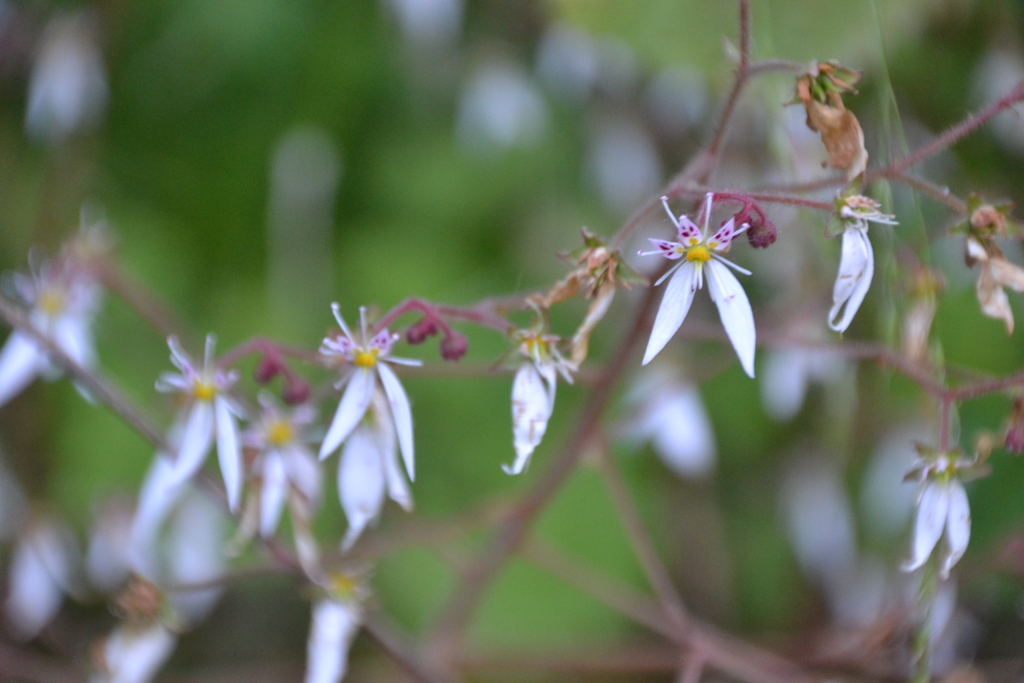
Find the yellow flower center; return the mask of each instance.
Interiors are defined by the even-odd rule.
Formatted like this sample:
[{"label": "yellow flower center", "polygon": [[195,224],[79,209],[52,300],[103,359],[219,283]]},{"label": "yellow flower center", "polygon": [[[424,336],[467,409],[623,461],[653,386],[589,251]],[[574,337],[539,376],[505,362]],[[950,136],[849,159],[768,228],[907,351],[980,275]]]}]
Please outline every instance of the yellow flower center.
[{"label": "yellow flower center", "polygon": [[329,574],[328,579],[328,584],[330,592],[337,598],[346,599],[350,599],[356,597],[359,584],[357,578],[336,571]]},{"label": "yellow flower center", "polygon": [[694,246],[687,250],[686,255],[686,261],[693,261],[706,262],[710,260],[711,256],[710,251],[704,246]]},{"label": "yellow flower center", "polygon": [[367,350],[358,350],[355,354],[353,362],[357,367],[366,368],[373,367],[377,362],[379,351],[376,349]]},{"label": "yellow flower center", "polygon": [[201,401],[209,401],[213,399],[217,392],[216,386],[212,383],[201,381],[195,384],[192,391],[194,398]]},{"label": "yellow flower center", "polygon": [[289,422],[282,420],[275,420],[267,427],[267,438],[271,445],[277,446],[281,446],[291,441],[294,435],[294,430],[292,426]]},{"label": "yellow flower center", "polygon": [[38,300],[38,305],[41,310],[48,315],[53,316],[58,315],[64,309],[65,303],[65,299],[62,292],[53,288],[48,288],[41,291]]}]

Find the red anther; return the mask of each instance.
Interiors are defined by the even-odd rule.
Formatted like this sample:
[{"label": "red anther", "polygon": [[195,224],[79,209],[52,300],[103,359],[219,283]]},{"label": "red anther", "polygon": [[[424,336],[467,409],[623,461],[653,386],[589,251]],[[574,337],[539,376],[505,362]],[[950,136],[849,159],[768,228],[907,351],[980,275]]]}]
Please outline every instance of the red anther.
[{"label": "red anther", "polygon": [[456,361],[462,358],[468,352],[468,341],[464,335],[454,332],[442,339],[440,345],[441,355],[445,360]]}]

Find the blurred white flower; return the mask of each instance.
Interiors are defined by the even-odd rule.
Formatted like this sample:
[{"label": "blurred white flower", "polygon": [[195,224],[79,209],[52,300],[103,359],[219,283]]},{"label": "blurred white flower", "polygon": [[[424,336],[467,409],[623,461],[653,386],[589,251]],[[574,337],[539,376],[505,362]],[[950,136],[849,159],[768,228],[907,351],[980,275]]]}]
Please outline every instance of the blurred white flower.
[{"label": "blurred white flower", "polygon": [[[85,368],[92,368],[96,362],[91,326],[100,300],[100,290],[89,273],[74,260],[64,258],[59,261],[44,263],[29,276],[16,273],[11,278],[16,293],[29,309],[29,322],[38,331],[45,335],[73,360]],[[14,329],[0,351],[0,406],[4,405],[39,375],[52,379],[61,375],[60,370],[53,365],[45,352],[27,332]]]},{"label": "blurred white flower", "polygon": [[635,122],[624,120],[607,120],[593,129],[587,161],[587,170],[607,206],[620,214],[625,215],[632,211],[643,198],[653,192],[661,185],[662,175],[661,162],[654,142],[646,130]]},{"label": "blurred white flower", "polygon": [[541,140],[548,126],[548,114],[543,98],[527,74],[518,66],[501,61],[490,61],[480,66],[464,86],[459,101],[456,132],[460,143],[471,150],[505,149],[534,146]]},{"label": "blurred white flower", "polygon": [[464,0],[386,0],[397,20],[402,33],[407,40],[415,43],[431,45],[440,45],[456,42],[461,31],[464,12]]},{"label": "blurred white flower", "polygon": [[903,531],[915,505],[916,493],[902,483],[904,475],[916,462],[917,456],[912,444],[928,438],[932,430],[928,425],[911,423],[885,436],[876,448],[869,461],[862,482],[858,503],[866,534],[883,541],[888,541]]},{"label": "blurred white flower", "polygon": [[[1024,58],[1019,51],[1002,48],[993,48],[979,63],[974,79],[974,89],[977,99],[987,104],[1005,96],[1024,80]],[[1021,117],[1024,113],[1024,105],[1019,103],[996,116],[990,124],[995,137],[1013,152],[1019,155],[1024,154],[1024,129],[1021,125]]]},{"label": "blurred white flower", "polygon": [[50,143],[60,143],[72,134],[86,130],[98,123],[106,104],[108,93],[107,77],[98,45],[95,17],[86,11],[74,14],[57,16],[48,23],[43,33],[30,76],[25,124],[27,134]]},{"label": "blurred white flower", "polygon": [[[189,485],[178,477],[174,461],[165,453],[158,452],[144,478],[139,494],[131,527],[129,549],[131,554],[130,565],[132,570],[154,582],[159,580],[161,573],[161,565],[159,544],[160,536],[165,520],[187,491]],[[180,442],[181,421],[179,417],[177,428],[172,427],[168,436],[169,446],[174,447]]]},{"label": "blurred white flower", "polygon": [[530,331],[521,331],[517,340],[519,353],[524,358],[513,381],[512,400],[513,443],[517,455],[512,465],[501,465],[505,474],[516,475],[522,473],[528,466],[533,452],[542,439],[554,408],[557,375],[561,375],[567,382],[572,383],[571,373],[577,369],[571,362],[563,358],[557,348],[558,337]]},{"label": "blurred white flower", "polygon": [[367,525],[378,518],[386,494],[409,512],[413,505],[412,494],[399,465],[394,422],[390,415],[386,399],[379,390],[374,390],[370,408],[346,440],[339,463],[338,476],[338,491],[349,525],[341,545],[343,552],[351,548]]},{"label": "blurred white flower", "polygon": [[813,348],[782,347],[766,352],[760,384],[762,405],[766,413],[775,420],[784,422],[793,419],[801,411],[809,386],[813,383],[829,383],[844,375],[849,365],[842,356],[827,349]]},{"label": "blurred white flower", "polygon": [[347,671],[349,649],[360,627],[362,620],[362,609],[356,598],[340,599],[330,597],[319,600],[313,605],[311,626],[307,646],[307,665],[304,683],[339,683]]},{"label": "blurred white flower", "polygon": [[696,126],[705,114],[709,98],[707,86],[703,75],[698,71],[682,66],[672,66],[662,70],[650,81],[644,96],[645,104],[655,125],[661,134],[676,138]]},{"label": "blurred white flower", "polygon": [[712,425],[703,403],[699,390],[695,385],[681,381],[660,369],[658,373],[646,373],[630,391],[629,401],[635,405],[634,413],[624,426],[624,436],[631,441],[650,441],[653,450],[668,468],[682,478],[700,478],[708,475],[714,468],[716,456],[716,444]]},{"label": "blurred white flower", "polygon": [[81,560],[76,542],[70,529],[53,519],[38,518],[32,521],[19,538],[15,547],[9,571],[9,590],[4,608],[9,622],[18,636],[24,639],[34,638],[54,618],[60,609],[65,593],[77,593],[76,578]]},{"label": "blurred white flower", "polygon": [[728,250],[733,239],[747,229],[747,224],[736,229],[734,219],[729,219],[712,235],[708,236],[712,205],[713,194],[708,192],[703,214],[704,226],[702,231],[685,214],[676,218],[668,205],[667,198],[661,197],[664,208],[677,228],[678,242],[650,239],[657,249],[639,255],[659,255],[671,260],[683,259],[656,282],[655,287],[671,276],[656,317],[642,363],[646,365],[660,352],[680,327],[690,308],[696,290],[703,287],[705,267],[707,269],[709,293],[718,308],[723,325],[745,372],[754,378],[754,363],[756,330],[749,300],[730,268],[747,275],[751,273],[730,262],[720,255]]},{"label": "blurred white flower", "polygon": [[971,521],[968,497],[960,478],[968,470],[977,464],[975,460],[963,458],[958,452],[939,453],[927,448],[917,446],[921,456],[906,478],[924,483],[917,501],[917,509],[913,533],[912,556],[901,568],[905,571],[915,571],[928,561],[944,533],[946,542],[941,546],[939,573],[942,578],[947,578],[950,570],[966,551],[970,537]]},{"label": "blurred white flower", "polygon": [[339,384],[347,383],[335,415],[321,446],[319,456],[321,460],[333,453],[358,426],[369,408],[379,380],[389,404],[389,415],[392,420],[409,479],[415,480],[413,425],[410,404],[404,389],[389,364],[420,366],[422,361],[391,356],[391,349],[399,335],[392,335],[385,329],[372,336],[367,326],[365,307],[360,307],[360,335],[358,339],[352,334],[340,313],[340,305],[333,303],[332,310],[343,334],[336,337],[328,336],[322,341],[320,353],[328,358],[341,358],[353,366],[352,371]]},{"label": "blurred white flower", "polygon": [[241,494],[243,476],[237,417],[242,416],[242,410],[227,393],[238,378],[236,371],[225,372],[216,367],[214,354],[216,336],[210,333],[206,339],[203,368],[198,369],[174,336],[168,339],[172,362],[181,373],[164,372],[156,384],[156,390],[163,392],[181,392],[188,403],[182,408],[180,418],[184,417],[184,425],[175,463],[175,476],[172,481],[180,482],[191,478],[200,469],[216,435],[217,452],[230,510],[237,511]]},{"label": "blurred white flower", "polygon": [[[842,242],[842,252],[839,270],[833,292],[833,305],[828,316],[828,324],[832,329],[841,333],[847,329],[869,290],[874,270],[873,250],[867,234],[869,221],[886,225],[898,225],[893,216],[881,212],[879,204],[870,198],[858,195],[841,198],[842,205],[839,214],[845,225]],[[844,311],[842,317],[837,323],[840,310]]]},{"label": "blurred white flower", "polygon": [[538,74],[553,94],[574,103],[580,104],[587,99],[600,74],[600,59],[595,41],[588,35],[576,27],[569,24],[553,24],[547,28],[538,46],[537,63]]},{"label": "blurred white flower", "polygon": [[225,550],[228,532],[227,519],[223,511],[206,496],[197,491],[192,491],[184,499],[171,520],[165,551],[167,565],[164,584],[169,586],[167,599],[178,623],[184,626],[194,626],[205,619],[216,604],[223,592],[223,586],[214,585],[200,589],[173,590],[175,586],[212,583],[224,574],[227,567],[227,559]]},{"label": "blurred white flower", "polygon": [[126,581],[132,566],[132,534],[133,512],[130,502],[120,497],[113,497],[103,502],[93,522],[85,562],[86,573],[92,585],[104,594],[113,595]]},{"label": "blurred white flower", "polygon": [[128,622],[120,625],[103,641],[100,653],[102,660],[99,664],[100,671],[94,674],[90,679],[90,683],[149,683],[173,652],[178,637],[160,621],[155,621],[147,625],[139,625]]}]

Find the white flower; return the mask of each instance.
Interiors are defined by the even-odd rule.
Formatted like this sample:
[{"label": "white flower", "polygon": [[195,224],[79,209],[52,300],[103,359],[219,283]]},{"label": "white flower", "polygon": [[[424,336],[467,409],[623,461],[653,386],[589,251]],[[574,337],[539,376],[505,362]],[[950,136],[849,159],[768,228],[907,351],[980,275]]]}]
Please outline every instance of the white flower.
[{"label": "white flower", "polygon": [[672,260],[686,257],[657,281],[655,287],[671,275],[654,324],[642,364],[646,365],[660,352],[679,328],[688,313],[696,290],[702,287],[706,267],[709,294],[717,306],[725,330],[736,351],[744,370],[750,377],[754,377],[755,331],[753,315],[748,298],[729,267],[749,276],[750,272],[724,259],[719,253],[727,251],[733,239],[747,229],[747,224],[735,229],[734,219],[730,219],[711,236],[707,235],[711,215],[713,194],[708,192],[704,212],[704,227],[702,232],[686,215],[676,218],[669,207],[666,197],[662,197],[662,203],[677,229],[678,242],[649,239],[658,249],[640,255],[659,255]]},{"label": "white flower", "polygon": [[217,368],[214,360],[215,336],[211,334],[206,337],[204,364],[200,370],[195,367],[192,360],[174,337],[168,339],[172,362],[182,374],[164,372],[156,384],[156,390],[163,392],[182,392],[188,401],[182,411],[185,420],[174,468],[176,476],[171,480],[180,482],[190,478],[199,470],[216,436],[218,458],[225,485],[229,507],[232,512],[237,511],[242,487],[242,458],[236,417],[243,412],[228,395],[228,390],[237,380],[237,372],[225,372]]},{"label": "white flower", "polygon": [[320,493],[320,471],[316,457],[303,438],[303,431],[314,419],[315,413],[308,405],[300,406],[287,415],[274,402],[269,394],[265,393],[259,397],[262,410],[260,421],[243,434],[243,444],[260,452],[254,468],[260,479],[259,506],[259,532],[265,538],[270,538],[276,533],[285,502],[293,491],[303,496],[311,509],[318,505]]},{"label": "white flower", "polygon": [[123,585],[128,577],[132,562],[132,534],[133,512],[129,501],[119,496],[104,501],[97,514],[91,530],[85,562],[85,567],[90,583],[104,594],[112,595]]},{"label": "white flower", "polygon": [[61,142],[71,134],[89,128],[97,122],[105,107],[108,91],[106,75],[96,37],[95,19],[92,14],[84,13],[58,16],[49,22],[44,31],[30,78],[25,126],[30,135],[54,143]]},{"label": "white flower", "polygon": [[65,593],[75,592],[75,576],[80,558],[72,532],[66,527],[52,520],[40,519],[32,522],[15,547],[9,571],[9,590],[4,608],[8,619],[18,636],[25,639],[33,638],[50,622],[60,609]]},{"label": "white flower", "polygon": [[[834,330],[841,333],[847,329],[865,297],[870,286],[874,268],[873,250],[867,234],[869,222],[890,225],[898,225],[893,216],[882,213],[879,204],[870,198],[859,195],[844,198],[839,213],[845,224],[840,265],[833,292],[833,304],[828,317],[828,324]],[[843,313],[841,320],[835,321],[841,309]]]},{"label": "white flower", "polygon": [[785,347],[772,350],[766,354],[763,364],[760,389],[762,405],[766,413],[775,420],[784,422],[794,419],[802,408],[809,386],[813,383],[826,384],[841,378],[849,366],[843,357],[828,349]]},{"label": "white flower", "polygon": [[625,436],[634,441],[650,441],[655,453],[669,469],[684,478],[699,478],[708,475],[715,466],[716,444],[712,425],[706,411],[698,387],[661,372],[644,376],[631,391],[630,400],[639,405],[635,415],[625,429]]},{"label": "white flower", "polygon": [[[86,368],[92,368],[97,361],[90,328],[100,299],[100,290],[89,274],[74,261],[66,259],[59,264],[45,263],[31,277],[18,274],[13,275],[13,283],[17,294],[29,308],[29,322],[39,332],[45,335],[75,362]],[[46,353],[26,331],[13,330],[0,353],[0,406],[4,405],[40,374],[52,380],[60,375],[60,371],[53,366]]]},{"label": "white flower", "polygon": [[559,373],[567,382],[572,383],[571,371],[577,370],[572,363],[561,356],[556,346],[559,337],[531,332],[523,332],[520,337],[518,350],[525,359],[516,373],[512,389],[513,444],[516,452],[516,457],[512,465],[501,465],[506,474],[515,475],[521,473],[528,467],[532,453],[542,439],[547,427],[547,423],[553,411],[556,392],[556,377]]},{"label": "white flower", "polygon": [[971,461],[956,457],[952,454],[940,454],[936,458],[928,460],[921,459],[915,469],[906,476],[924,481],[925,485],[917,501],[917,510],[913,533],[912,558],[901,566],[904,571],[914,571],[927,563],[945,531],[945,542],[941,548],[939,572],[943,579],[947,578],[951,569],[965,552],[969,542],[971,522],[969,502],[958,472],[975,464]]},{"label": "white flower", "polygon": [[354,337],[341,315],[339,305],[334,302],[332,310],[344,336],[324,338],[319,352],[326,356],[340,357],[352,364],[353,370],[339,385],[348,382],[336,413],[321,446],[319,456],[321,460],[333,453],[361,422],[371,403],[378,379],[387,397],[399,444],[409,479],[414,481],[414,448],[412,418],[409,400],[400,382],[387,363],[415,366],[421,365],[421,361],[390,357],[391,348],[398,335],[391,335],[386,328],[371,337],[367,328],[364,308],[360,307],[361,339]]},{"label": "white flower", "polygon": [[364,590],[358,580],[339,574],[330,577],[330,595],[319,600],[313,605],[312,620],[307,646],[307,665],[304,683],[339,683],[347,671],[349,649],[361,625],[363,617],[362,603]]},{"label": "white flower", "polygon": [[143,626],[127,623],[118,626],[103,642],[100,653],[102,657],[101,666],[102,671],[91,677],[90,683],[149,683],[172,653],[178,637],[159,620],[147,625]]}]

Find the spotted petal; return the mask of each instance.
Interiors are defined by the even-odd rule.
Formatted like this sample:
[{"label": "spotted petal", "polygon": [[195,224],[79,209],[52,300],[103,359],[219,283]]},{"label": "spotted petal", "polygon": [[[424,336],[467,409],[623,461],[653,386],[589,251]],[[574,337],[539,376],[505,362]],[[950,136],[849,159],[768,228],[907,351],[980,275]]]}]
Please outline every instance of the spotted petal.
[{"label": "spotted petal", "polygon": [[731,218],[721,226],[707,242],[708,247],[717,251],[722,251],[726,250],[737,233],[734,218]]},{"label": "spotted petal", "polygon": [[413,427],[410,404],[404,389],[394,372],[384,363],[378,363],[377,368],[386,394],[388,398],[391,413],[393,417],[398,438],[399,445],[410,481],[415,481],[415,469],[414,450]]},{"label": "spotted petal", "polygon": [[738,355],[742,366],[749,377],[754,378],[754,361],[756,341],[756,332],[752,310],[748,299],[738,280],[726,266],[712,259],[707,264],[709,294],[717,306],[724,328]]},{"label": "spotted petal", "polygon": [[702,237],[699,228],[686,216],[684,215],[679,217],[679,221],[677,227],[677,235],[680,243],[687,246],[692,246],[700,242]]},{"label": "spotted petal", "polygon": [[364,368],[358,368],[351,375],[335,415],[321,446],[319,457],[322,460],[335,451],[348,436],[364,416],[369,405],[375,381],[373,373],[369,370]]},{"label": "spotted petal", "polygon": [[671,260],[679,259],[684,253],[683,244],[659,239],[649,238],[649,241],[656,247],[656,251],[648,252],[641,252],[641,255],[648,255],[657,254]]},{"label": "spotted petal", "polygon": [[670,279],[657,314],[642,364],[646,365],[661,351],[678,329],[685,318],[692,303],[696,285],[696,265],[692,262],[683,263]]}]

